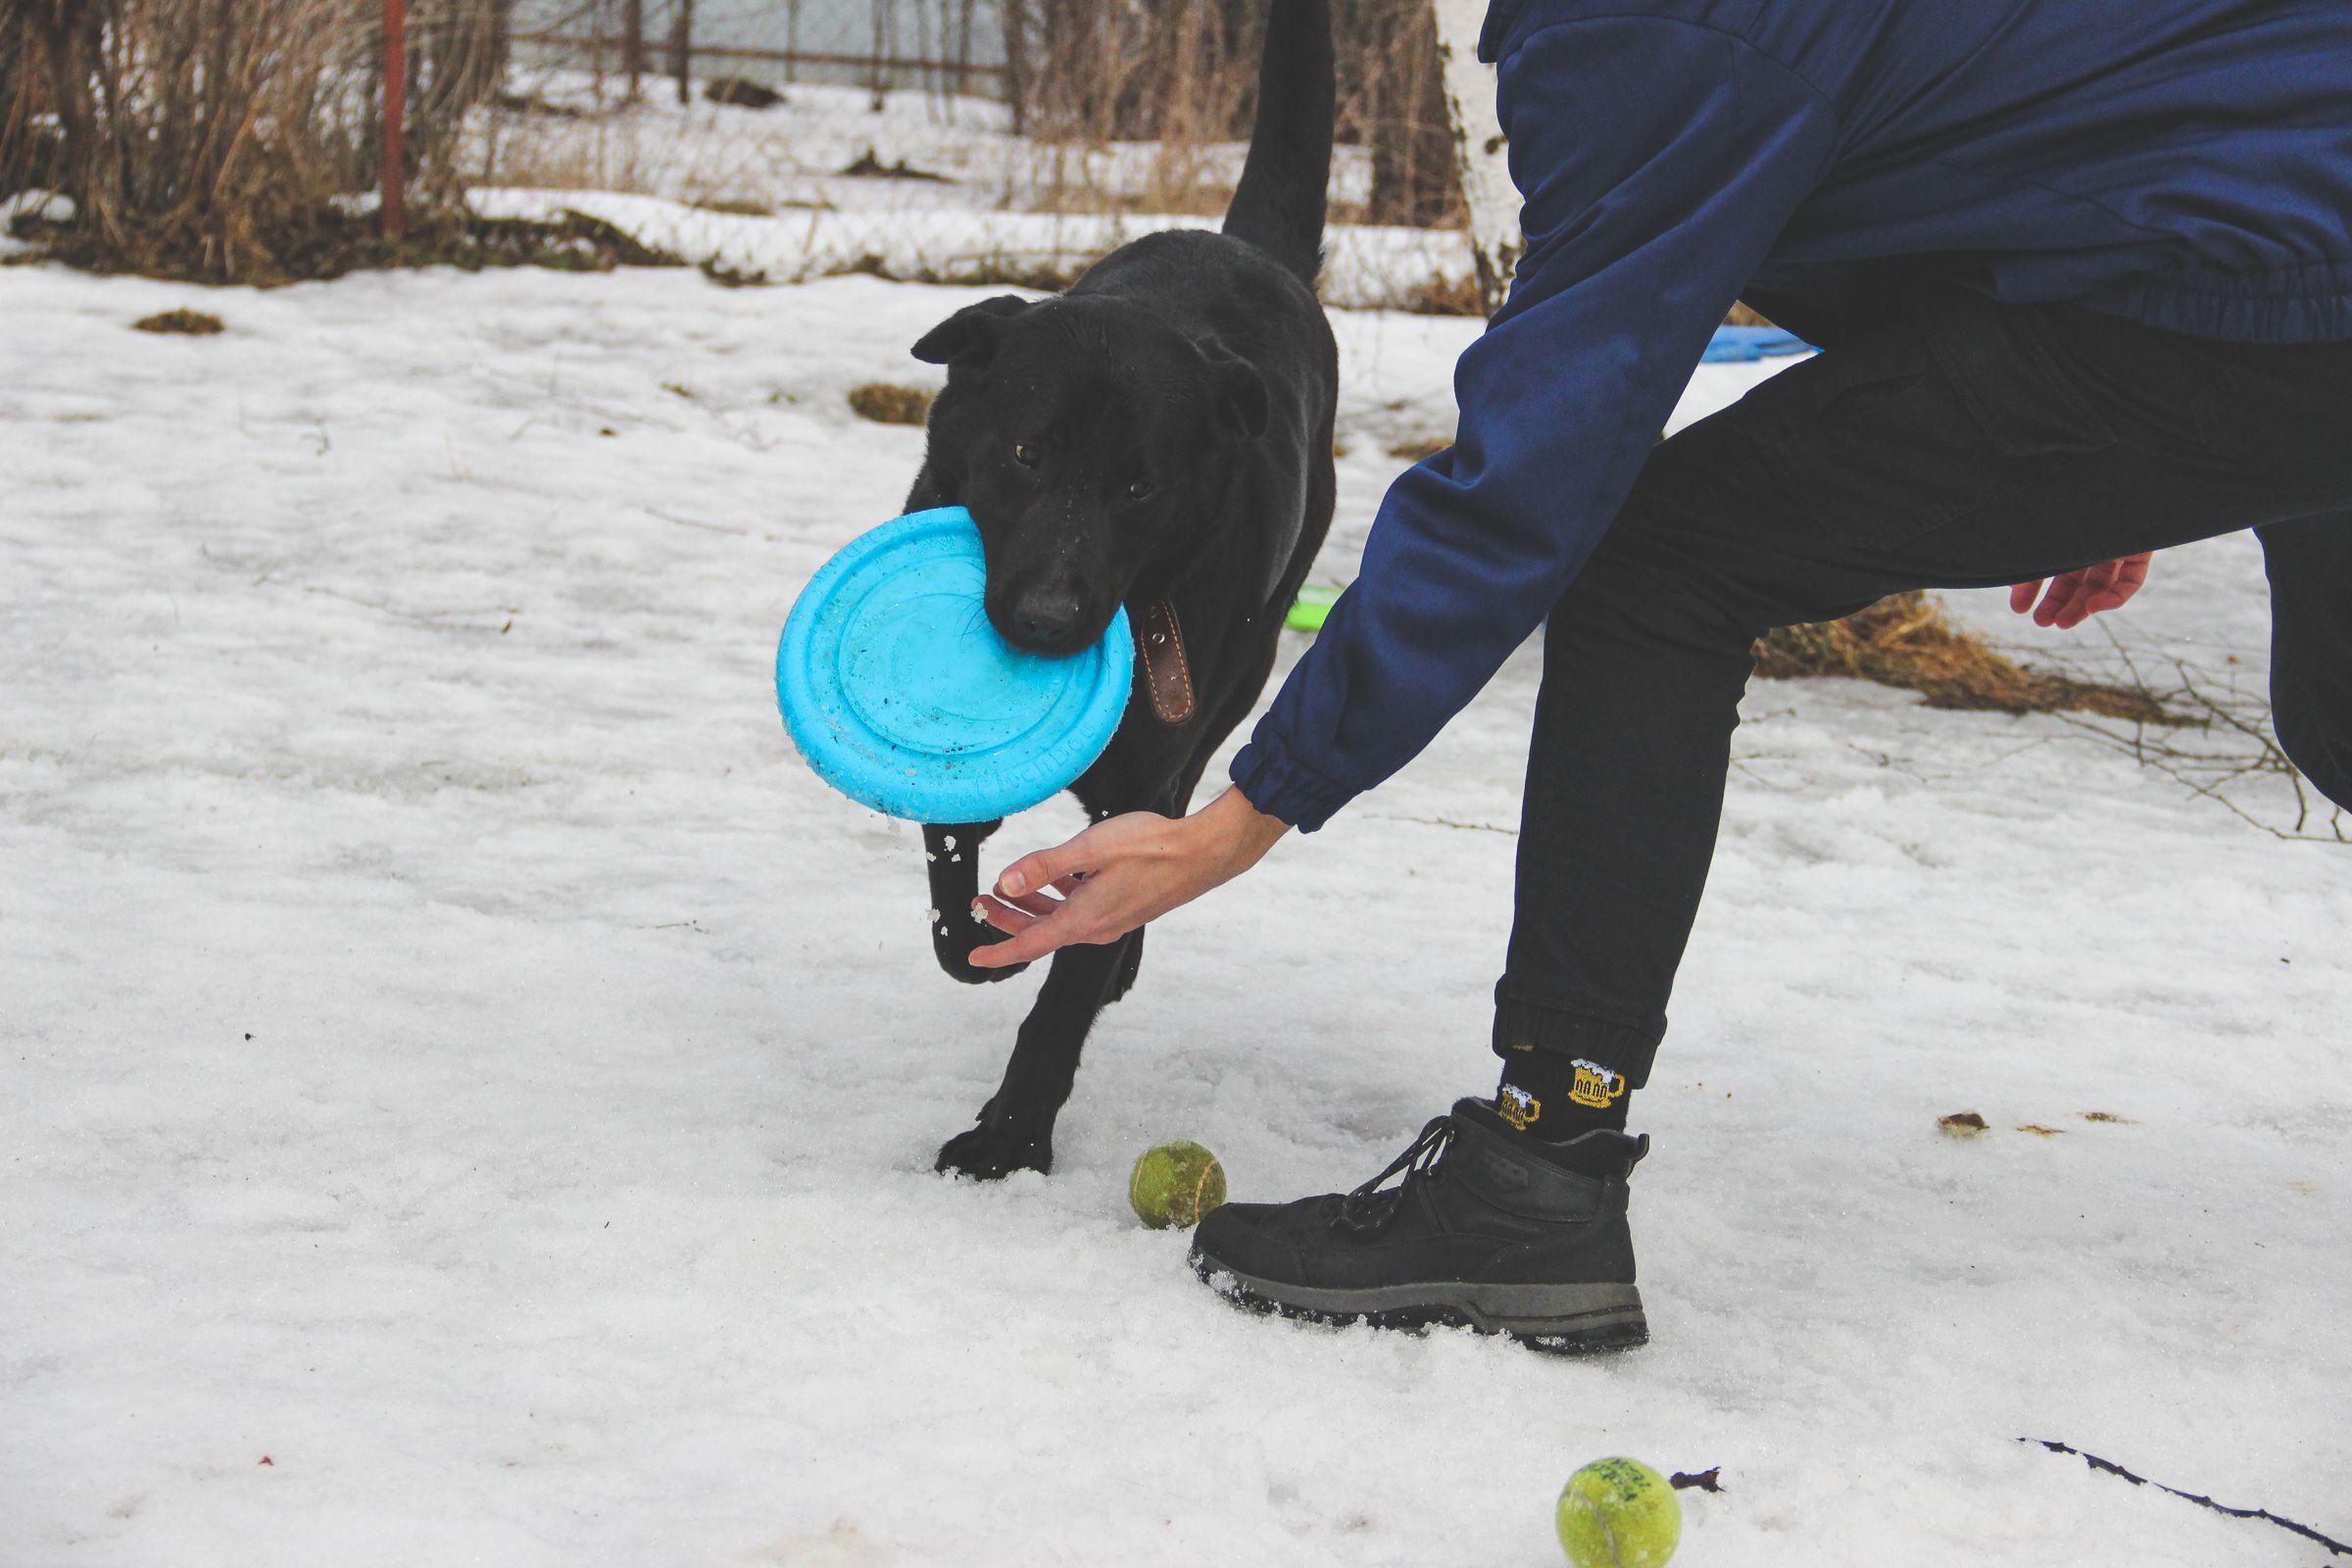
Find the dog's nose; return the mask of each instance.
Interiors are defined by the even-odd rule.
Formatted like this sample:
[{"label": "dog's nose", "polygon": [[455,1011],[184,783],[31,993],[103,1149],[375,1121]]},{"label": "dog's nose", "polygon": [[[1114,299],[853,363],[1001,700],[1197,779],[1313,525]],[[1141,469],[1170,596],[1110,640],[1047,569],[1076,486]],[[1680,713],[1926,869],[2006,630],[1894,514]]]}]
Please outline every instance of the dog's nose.
[{"label": "dog's nose", "polygon": [[1034,589],[1022,594],[1013,606],[1010,618],[1017,635],[1017,641],[1040,652],[1058,652],[1074,646],[1081,626],[1082,611],[1078,598],[1070,592],[1048,589]]}]

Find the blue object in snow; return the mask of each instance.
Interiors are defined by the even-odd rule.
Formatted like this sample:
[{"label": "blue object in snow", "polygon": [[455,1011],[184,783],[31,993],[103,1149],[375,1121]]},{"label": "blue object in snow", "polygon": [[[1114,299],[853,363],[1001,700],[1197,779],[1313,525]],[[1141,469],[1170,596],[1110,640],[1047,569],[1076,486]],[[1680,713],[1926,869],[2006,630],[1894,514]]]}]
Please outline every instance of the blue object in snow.
[{"label": "blue object in snow", "polygon": [[984,614],[985,565],[977,529],[964,507],[946,507],[902,515],[854,540],[815,574],[798,598],[780,638],[775,668],[779,709],[793,740],[818,776],[854,800],[897,818],[936,823],[987,822],[1039,804],[1070,785],[1107,747],[1127,704],[1135,660],[1129,621],[1123,606],[1098,643],[1066,659],[1036,656],[1006,644]]},{"label": "blue object in snow", "polygon": [[1725,325],[1717,329],[1702,356],[1702,363],[1746,363],[1773,357],[1809,353],[1813,346],[1794,334],[1777,327]]}]

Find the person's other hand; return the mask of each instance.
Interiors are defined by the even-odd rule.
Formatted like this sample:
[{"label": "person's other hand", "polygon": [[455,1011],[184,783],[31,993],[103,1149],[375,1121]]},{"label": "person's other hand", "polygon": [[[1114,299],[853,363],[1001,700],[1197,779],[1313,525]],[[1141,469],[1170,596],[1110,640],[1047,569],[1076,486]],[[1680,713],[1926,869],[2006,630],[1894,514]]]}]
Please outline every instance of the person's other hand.
[{"label": "person's other hand", "polygon": [[2020,613],[2031,612],[2037,625],[2071,629],[2094,614],[2121,608],[2146,583],[2151,562],[2150,554],[2139,554],[2107,564],[2070,572],[2049,580],[2046,596],[2042,579],[2022,583],[2013,587],[2010,600],[2012,610]]},{"label": "person's other hand", "polygon": [[1108,943],[1235,877],[1261,858],[1289,826],[1255,810],[1238,789],[1231,789],[1189,818],[1171,818],[1149,812],[1128,813],[1094,824],[1060,847],[1025,856],[1010,864],[975,906],[1008,940],[975,949],[969,961],[988,969],[1034,960],[1067,945]]}]

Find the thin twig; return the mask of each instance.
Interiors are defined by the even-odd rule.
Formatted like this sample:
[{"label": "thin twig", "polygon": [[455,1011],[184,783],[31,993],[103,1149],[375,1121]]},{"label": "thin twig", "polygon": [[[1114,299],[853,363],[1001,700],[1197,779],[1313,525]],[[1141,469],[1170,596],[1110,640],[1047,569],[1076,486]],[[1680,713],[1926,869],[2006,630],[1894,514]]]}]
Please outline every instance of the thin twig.
[{"label": "thin twig", "polygon": [[2352,1556],[2352,1544],[2336,1540],[2303,1524],[2277,1515],[2266,1509],[2235,1507],[2219,1503],[2209,1496],[2191,1493],[2149,1480],[2116,1463],[2053,1440],[2019,1438],[2021,1444],[2037,1445],[2053,1452],[2081,1457],[2092,1470],[2116,1476],[2136,1486],[2151,1486],[2162,1492],[2228,1517],[2268,1522],[2328,1548],[2331,1555]]}]

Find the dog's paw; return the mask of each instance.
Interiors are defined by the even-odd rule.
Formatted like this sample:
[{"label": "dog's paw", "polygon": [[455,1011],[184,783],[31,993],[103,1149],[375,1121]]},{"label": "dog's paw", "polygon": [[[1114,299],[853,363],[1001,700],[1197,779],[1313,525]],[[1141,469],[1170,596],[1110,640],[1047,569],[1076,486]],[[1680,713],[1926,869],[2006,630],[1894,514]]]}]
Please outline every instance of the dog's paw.
[{"label": "dog's paw", "polygon": [[944,972],[960,983],[978,985],[1002,981],[1023,972],[1029,965],[1024,963],[993,968],[976,965],[970,961],[970,955],[980,948],[1007,940],[1006,934],[988,926],[975,924],[969,933],[956,931],[951,925],[946,936],[934,928],[935,956]]},{"label": "dog's paw", "polygon": [[1002,1179],[1017,1170],[1051,1171],[1053,1160],[1052,1132],[1022,1129],[985,1121],[948,1141],[940,1151],[934,1169],[943,1174],[990,1181]]}]

